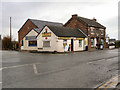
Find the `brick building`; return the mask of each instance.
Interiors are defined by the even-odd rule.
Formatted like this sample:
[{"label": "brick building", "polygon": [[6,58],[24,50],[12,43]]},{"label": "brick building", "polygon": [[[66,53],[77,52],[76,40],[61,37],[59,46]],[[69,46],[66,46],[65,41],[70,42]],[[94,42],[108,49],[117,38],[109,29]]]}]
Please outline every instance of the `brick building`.
[{"label": "brick building", "polygon": [[82,30],[88,37],[88,48],[87,46],[88,50],[94,50],[100,48],[100,45],[103,46],[104,49],[106,46],[106,42],[105,38],[106,30],[105,32],[106,28],[107,27],[105,27],[99,23],[97,21],[94,17],[94,19],[90,19],[78,16],[79,15],[76,14],[72,15],[72,16],[64,25],[65,27],[78,28]]},{"label": "brick building", "polygon": [[37,30],[37,32],[40,32],[45,25],[52,25],[59,26],[63,26],[63,24],[61,23],[52,22],[39,20],[32,19],[28,19],[20,29],[18,32],[18,38],[19,50],[21,47],[22,41],[23,39],[33,28]]}]

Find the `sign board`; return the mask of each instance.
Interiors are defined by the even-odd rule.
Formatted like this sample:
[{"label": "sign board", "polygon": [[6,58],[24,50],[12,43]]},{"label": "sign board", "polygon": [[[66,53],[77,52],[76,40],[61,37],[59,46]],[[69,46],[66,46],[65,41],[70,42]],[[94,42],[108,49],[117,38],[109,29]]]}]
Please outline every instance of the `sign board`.
[{"label": "sign board", "polygon": [[51,32],[47,32],[49,33],[42,33],[42,37],[51,37]]},{"label": "sign board", "polygon": [[69,37],[58,37],[58,39],[72,39]]},{"label": "sign board", "polygon": [[84,38],[76,38],[76,40],[84,40]]}]

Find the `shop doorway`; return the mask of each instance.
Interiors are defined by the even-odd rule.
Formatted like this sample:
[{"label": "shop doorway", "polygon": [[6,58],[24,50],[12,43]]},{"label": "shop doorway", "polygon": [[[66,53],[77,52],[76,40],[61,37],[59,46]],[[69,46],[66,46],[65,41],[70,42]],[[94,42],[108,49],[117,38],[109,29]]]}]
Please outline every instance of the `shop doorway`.
[{"label": "shop doorway", "polygon": [[71,39],[71,51],[73,51],[73,39]]}]

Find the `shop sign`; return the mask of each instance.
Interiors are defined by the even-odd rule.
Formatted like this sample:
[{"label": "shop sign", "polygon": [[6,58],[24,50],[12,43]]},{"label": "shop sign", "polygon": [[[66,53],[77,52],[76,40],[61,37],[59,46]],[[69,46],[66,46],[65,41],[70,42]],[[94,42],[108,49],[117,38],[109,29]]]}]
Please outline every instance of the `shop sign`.
[{"label": "shop sign", "polygon": [[58,39],[72,39],[69,37],[58,37]]},{"label": "shop sign", "polygon": [[42,33],[42,37],[51,37],[51,32],[47,32],[49,33]]},{"label": "shop sign", "polygon": [[76,38],[76,40],[84,40],[84,38]]}]

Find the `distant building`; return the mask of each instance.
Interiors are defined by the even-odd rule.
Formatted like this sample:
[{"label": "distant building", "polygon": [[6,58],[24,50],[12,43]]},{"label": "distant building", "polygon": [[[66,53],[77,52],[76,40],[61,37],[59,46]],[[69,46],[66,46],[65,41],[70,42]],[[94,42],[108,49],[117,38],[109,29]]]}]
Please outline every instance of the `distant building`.
[{"label": "distant building", "polygon": [[116,39],[109,39],[109,47],[110,49],[115,48]]},{"label": "distant building", "polygon": [[105,48],[106,46],[106,40],[105,42],[106,38],[105,40],[106,30],[105,32],[106,28],[106,27],[97,22],[97,20],[95,18],[91,19],[86,18],[78,16],[79,15],[76,14],[72,15],[72,17],[66,22],[64,26],[66,27],[77,28],[81,29],[88,37],[88,50],[95,50],[96,48],[100,48],[100,45],[104,46],[102,47]]}]

